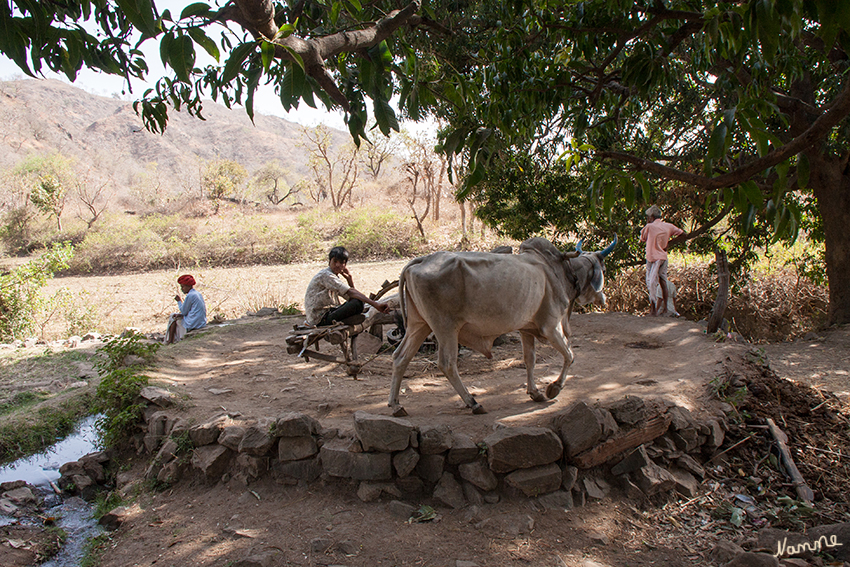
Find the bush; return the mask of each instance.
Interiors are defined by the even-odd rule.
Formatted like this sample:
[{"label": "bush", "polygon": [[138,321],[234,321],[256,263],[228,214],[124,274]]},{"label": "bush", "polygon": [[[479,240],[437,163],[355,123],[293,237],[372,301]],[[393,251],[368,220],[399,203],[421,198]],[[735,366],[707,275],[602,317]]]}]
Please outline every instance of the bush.
[{"label": "bush", "polygon": [[[725,315],[734,330],[751,342],[786,340],[818,328],[825,319],[828,305],[828,290],[791,270],[783,269],[749,276],[742,281],[734,281]],[[671,266],[668,277],[677,286],[676,309],[685,318],[695,321],[707,319],[714,305],[717,289],[717,278],[712,265],[707,262],[681,267]],[[607,310],[617,312],[648,313],[649,307],[644,267],[621,272],[616,278],[606,279]]]},{"label": "bush", "polygon": [[161,267],[165,263],[167,256],[166,246],[161,237],[155,231],[141,223],[136,218],[117,215],[111,215],[95,229],[89,232],[77,249],[76,257],[69,267],[70,273],[114,273],[126,270],[134,271]]},{"label": "bush", "polygon": [[97,351],[105,357],[95,365],[102,377],[97,389],[98,409],[104,416],[97,422],[106,446],[117,446],[129,439],[134,432],[141,417],[144,406],[139,400],[140,391],[148,384],[149,378],[140,374],[138,366],[124,366],[127,356],[132,355],[140,357],[146,361],[152,360],[160,345],[156,343],[142,343],[142,336],[135,335],[113,338]]},{"label": "bush", "polygon": [[0,342],[22,338],[33,331],[37,314],[46,300],[41,296],[42,288],[53,273],[67,266],[74,253],[72,246],[67,244],[57,245],[37,258],[5,275],[0,275]]},{"label": "bush", "polygon": [[342,229],[337,239],[337,245],[346,247],[353,257],[360,261],[370,259],[402,258],[417,255],[423,250],[426,243],[418,233],[414,223],[397,213],[372,209],[358,209],[340,215],[339,222]]}]

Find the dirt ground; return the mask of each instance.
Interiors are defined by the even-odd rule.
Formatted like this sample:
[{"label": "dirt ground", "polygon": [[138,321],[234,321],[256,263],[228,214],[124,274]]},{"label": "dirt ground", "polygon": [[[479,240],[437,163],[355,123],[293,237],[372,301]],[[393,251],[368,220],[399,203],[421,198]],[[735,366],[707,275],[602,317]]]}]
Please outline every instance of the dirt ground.
[{"label": "dirt ground", "polygon": [[[268,478],[247,486],[234,481],[208,486],[184,481],[165,491],[141,493],[131,505],[128,520],[105,544],[102,566],[227,566],[264,551],[278,553],[273,565],[420,566],[449,567],[474,564],[480,567],[537,566],[595,567],[706,565],[707,552],[721,539],[741,542],[737,530],[712,529],[687,538],[680,522],[659,519],[658,509],[677,506],[674,501],[635,502],[617,495],[568,511],[541,510],[532,500],[507,498],[484,507],[452,510],[428,498],[410,504],[435,506],[439,515],[433,522],[411,523],[393,514],[386,501],[364,503],[358,499],[356,482],[322,481],[303,486],[283,486]],[[622,313],[575,314],[572,325],[575,359],[567,386],[555,401],[534,404],[525,393],[525,373],[518,336],[495,349],[493,360],[462,349],[458,368],[465,384],[489,413],[473,416],[436,368],[433,354],[421,353],[409,367],[401,398],[413,424],[445,423],[479,441],[498,425],[540,425],[576,400],[608,402],[630,394],[685,406],[697,414],[719,412],[719,400],[710,392],[718,377],[728,377],[751,346],[706,336],[699,324],[679,319],[641,317]],[[300,317],[242,317],[160,350],[154,380],[182,396],[184,417],[197,423],[223,411],[249,418],[297,410],[317,418],[326,427],[353,429],[353,412],[360,410],[386,415],[392,357],[386,353],[373,358],[354,381],[340,366],[317,361],[306,362],[286,352],[284,337]],[[795,342],[761,346],[757,351],[779,375],[847,397],[850,331],[844,328]],[[175,274],[161,272],[138,278],[63,278],[52,283],[81,289],[112,304],[131,324],[146,331],[159,329],[170,309]],[[248,310],[249,295],[262,293],[296,302],[318,264],[246,272],[217,270],[197,275],[207,302],[232,317]],[[363,291],[377,290],[384,279],[394,279],[404,262],[353,266],[357,285]],[[562,360],[552,348],[538,347],[537,381],[544,386],[558,374]],[[124,464],[141,475],[148,455]],[[142,306],[137,298],[156,297]],[[323,351],[336,353],[336,348],[326,344]]]}]

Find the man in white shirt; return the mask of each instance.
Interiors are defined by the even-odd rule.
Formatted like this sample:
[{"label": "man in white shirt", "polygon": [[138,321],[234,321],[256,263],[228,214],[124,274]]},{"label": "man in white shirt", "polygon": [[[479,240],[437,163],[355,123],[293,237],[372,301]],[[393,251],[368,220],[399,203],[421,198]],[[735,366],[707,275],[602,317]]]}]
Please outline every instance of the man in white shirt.
[{"label": "man in white shirt", "polygon": [[[349,252],[343,247],[333,247],[329,253],[329,265],[314,276],[308,285],[305,295],[305,311],[308,324],[316,326],[330,325],[338,321],[354,324],[361,321],[354,321],[353,317],[362,316],[365,304],[371,305],[383,313],[389,312],[390,308],[388,304],[372,300],[358,290],[354,288],[353,278],[347,267]],[[340,297],[344,297],[347,301],[340,306]]]},{"label": "man in white shirt", "polygon": [[206,326],[206,310],[205,303],[200,293],[194,289],[196,282],[193,276],[187,274],[179,277],[177,281],[185,295],[185,301],[178,293],[174,298],[178,305],[179,313],[171,315],[168,322],[165,343],[170,344],[182,340],[186,333]]}]

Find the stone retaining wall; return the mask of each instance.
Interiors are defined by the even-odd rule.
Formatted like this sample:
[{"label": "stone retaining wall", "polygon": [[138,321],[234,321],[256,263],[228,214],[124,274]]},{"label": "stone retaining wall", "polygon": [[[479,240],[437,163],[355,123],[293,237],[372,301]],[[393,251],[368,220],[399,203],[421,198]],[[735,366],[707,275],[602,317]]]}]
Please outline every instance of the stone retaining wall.
[{"label": "stone retaining wall", "polygon": [[[135,439],[139,450],[153,454],[145,478],[170,485],[188,477],[212,483],[223,480],[250,483],[268,474],[283,484],[309,483],[322,477],[358,481],[358,497],[367,502],[386,496],[397,499],[432,497],[453,508],[499,500],[501,493],[538,498],[543,506],[568,509],[592,499],[603,499],[615,484],[629,493],[648,495],[673,490],[692,497],[704,474],[702,463],[722,445],[726,426],[724,415],[697,419],[685,408],[629,396],[606,406],[592,406],[578,401],[541,427],[500,427],[482,439],[474,439],[445,425],[416,426],[404,419],[356,411],[351,432],[325,428],[315,418],[291,411],[278,416],[247,419],[220,414],[201,424],[186,424],[167,391],[150,386],[141,393],[147,404],[141,433]],[[88,487],[103,480],[99,478],[83,479],[94,458],[87,456],[78,465],[68,464],[61,486]]]}]

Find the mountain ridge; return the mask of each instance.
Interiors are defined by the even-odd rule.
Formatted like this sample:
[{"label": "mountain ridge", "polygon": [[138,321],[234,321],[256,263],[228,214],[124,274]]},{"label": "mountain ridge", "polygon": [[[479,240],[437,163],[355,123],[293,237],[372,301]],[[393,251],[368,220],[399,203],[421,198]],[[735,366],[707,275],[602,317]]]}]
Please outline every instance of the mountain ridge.
[{"label": "mountain ridge", "polygon": [[[54,79],[24,79],[0,82],[0,168],[11,169],[29,156],[58,151],[91,166],[109,177],[120,192],[132,186],[134,178],[155,163],[164,183],[186,190],[190,179],[196,180],[203,161],[226,159],[237,161],[251,173],[274,159],[298,177],[308,174],[308,152],[300,146],[302,126],[279,117],[256,114],[253,123],[241,107],[227,108],[212,101],[205,101],[202,113],[205,121],[182,112],[170,111],[168,126],[163,134],[153,134],[145,129],[141,119],[133,109],[133,102],[89,93],[75,86]],[[348,133],[332,129],[334,144],[342,144],[348,139]]]}]

